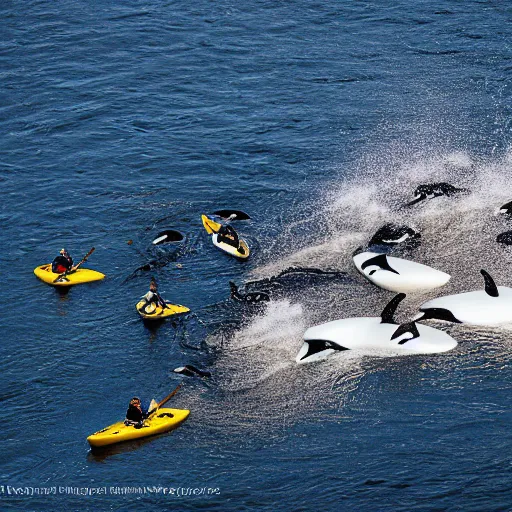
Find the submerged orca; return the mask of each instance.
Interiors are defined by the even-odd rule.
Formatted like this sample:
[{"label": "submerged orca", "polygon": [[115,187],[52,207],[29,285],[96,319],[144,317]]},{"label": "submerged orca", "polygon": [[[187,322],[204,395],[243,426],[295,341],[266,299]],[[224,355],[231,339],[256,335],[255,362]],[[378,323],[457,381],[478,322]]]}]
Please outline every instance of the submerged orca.
[{"label": "submerged orca", "polygon": [[500,208],[499,212],[503,214],[510,215],[512,215],[512,201],[505,204]]},{"label": "submerged orca", "polygon": [[508,231],[498,235],[496,241],[503,244],[508,245],[512,245],[512,231]]},{"label": "submerged orca", "polygon": [[348,274],[342,271],[330,270],[324,270],[316,268],[298,267],[289,267],[281,272],[277,275],[255,281],[250,281],[245,284],[245,289],[257,292],[263,287],[267,293],[271,293],[272,297],[277,296],[281,296],[285,293],[290,291],[297,292],[304,289],[309,289],[316,286],[324,286],[328,282],[346,283],[353,280]]},{"label": "submerged orca", "polygon": [[248,214],[244,212],[239,210],[226,209],[222,209],[214,212],[213,213],[218,216],[226,220],[248,220],[252,218]]},{"label": "submerged orca", "polygon": [[305,332],[303,344],[296,358],[297,363],[313,362],[324,359],[337,351],[342,351],[352,349],[384,349],[408,353],[434,353],[447,351],[452,349],[458,344],[455,340],[442,331],[421,325],[416,325],[414,321],[398,325],[394,319],[394,314],[399,304],[406,296],[402,293],[395,296],[385,307],[380,317],[365,317],[349,318],[333,321],[310,328]]},{"label": "submerged orca", "polygon": [[231,298],[249,304],[254,304],[262,302],[267,302],[271,300],[268,293],[259,291],[242,294],[240,293],[238,288],[233,281],[229,281],[231,292]]},{"label": "submerged orca", "polygon": [[153,245],[160,245],[169,243],[182,241],[184,237],[181,233],[175,230],[169,230],[171,229],[159,232],[157,236],[152,242]]},{"label": "submerged orca", "polygon": [[415,321],[434,319],[443,320],[456,323],[465,323],[477,325],[494,325],[512,322],[512,288],[501,286],[497,286],[492,278],[483,268],[480,272],[484,278],[485,290],[468,292],[436,298],[423,304],[420,308],[420,314],[416,316]]},{"label": "submerged orca", "polygon": [[454,186],[448,183],[444,182],[439,183],[423,184],[417,187],[414,192],[414,199],[410,202],[405,205],[407,206],[411,206],[415,204],[428,198],[432,198],[442,196],[446,196],[450,197],[458,193],[465,192],[469,191],[466,189],[454,187]]},{"label": "submerged orca", "polygon": [[375,245],[396,246],[400,244],[413,244],[418,245],[421,237],[420,233],[405,225],[398,225],[391,223],[387,223],[377,230],[377,231],[373,236],[368,243],[368,246]]},{"label": "submerged orca", "polygon": [[206,377],[210,377],[211,373],[207,371],[203,370],[201,370],[191,365],[186,365],[183,367],[179,367],[175,369],[174,370],[175,373],[178,373],[183,375],[192,377],[193,376]]}]

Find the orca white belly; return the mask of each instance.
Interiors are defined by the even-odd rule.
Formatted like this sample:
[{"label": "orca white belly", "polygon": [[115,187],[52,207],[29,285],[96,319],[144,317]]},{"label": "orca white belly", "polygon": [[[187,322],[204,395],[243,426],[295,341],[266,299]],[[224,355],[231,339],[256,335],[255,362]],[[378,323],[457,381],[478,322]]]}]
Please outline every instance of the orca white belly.
[{"label": "orca white belly", "polygon": [[450,275],[446,273],[425,265],[416,262],[372,252],[364,252],[354,256],[353,259],[355,265],[359,272],[376,285],[382,288],[390,291],[407,293],[417,291],[434,289],[444,285],[449,281]]},{"label": "orca white belly", "polygon": [[483,290],[468,292],[436,298],[425,303],[419,309],[423,312],[429,309],[439,309],[446,310],[452,313],[456,320],[460,322],[476,325],[497,325],[501,324],[512,323],[512,288],[500,286],[498,286],[499,297],[494,297],[489,295]]},{"label": "orca white belly", "polygon": [[451,350],[457,346],[457,342],[443,331],[415,323],[419,336],[409,339],[406,334],[393,338],[400,326],[394,323],[383,323],[381,317],[369,317],[367,318],[350,318],[337,320],[309,328],[304,335],[304,343],[296,358],[296,363],[302,363],[318,361],[326,358],[337,351],[350,350],[375,350],[390,351],[405,354],[424,354],[445,352]]}]

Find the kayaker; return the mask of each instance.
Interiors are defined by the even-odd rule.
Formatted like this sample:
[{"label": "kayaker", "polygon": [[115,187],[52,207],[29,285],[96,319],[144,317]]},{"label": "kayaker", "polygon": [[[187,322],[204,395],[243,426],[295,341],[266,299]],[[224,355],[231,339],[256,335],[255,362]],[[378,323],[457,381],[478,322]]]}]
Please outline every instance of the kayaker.
[{"label": "kayaker", "polygon": [[133,397],[130,401],[129,406],[126,413],[126,417],[124,421],[125,425],[132,425],[136,428],[140,428],[142,427],[147,416],[147,412],[144,412],[142,408],[140,399],[137,397]]},{"label": "kayaker", "polygon": [[236,232],[231,226],[227,225],[222,225],[218,232],[217,241],[225,243],[239,249],[240,245],[238,234]]},{"label": "kayaker", "polygon": [[148,292],[141,299],[145,300],[145,304],[138,310],[145,313],[147,308],[150,304],[155,304],[155,307],[161,306],[162,310],[167,308],[167,305],[165,301],[160,295],[157,290],[157,286],[156,282],[154,278],[152,278],[150,284],[150,288]]},{"label": "kayaker", "polygon": [[60,251],[58,256],[53,260],[52,265],[52,272],[60,274],[73,270],[73,259],[64,247]]}]

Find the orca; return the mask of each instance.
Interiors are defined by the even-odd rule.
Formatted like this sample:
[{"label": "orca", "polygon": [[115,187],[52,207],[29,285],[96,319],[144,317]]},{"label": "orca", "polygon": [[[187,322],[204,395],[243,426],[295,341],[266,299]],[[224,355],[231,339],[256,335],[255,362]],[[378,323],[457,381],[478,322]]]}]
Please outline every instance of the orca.
[{"label": "orca", "polygon": [[233,281],[229,281],[231,292],[231,298],[242,302],[248,304],[254,304],[262,302],[266,302],[270,301],[269,293],[257,291],[244,294],[240,293],[238,288]]},{"label": "orca", "polygon": [[496,239],[497,242],[500,243],[507,245],[512,245],[512,231],[508,231],[498,235]]},{"label": "orca", "polygon": [[402,244],[407,244],[418,245],[421,234],[408,226],[404,225],[398,225],[391,223],[387,223],[377,230],[368,243],[368,246],[376,245],[395,246]]},{"label": "orca", "polygon": [[157,236],[152,242],[153,245],[160,245],[173,242],[177,242],[182,241],[184,237],[180,232],[173,230],[167,230],[160,232]]},{"label": "orca", "polygon": [[412,261],[400,258],[389,256],[385,254],[368,251],[353,255],[353,261],[358,271],[374,284],[384,289],[396,292],[401,292],[405,293],[423,290],[430,290],[444,285],[450,280],[450,275],[425,265]]},{"label": "orca", "polygon": [[411,206],[415,204],[424,200],[429,199],[436,197],[442,196],[446,196],[450,197],[458,193],[465,192],[469,191],[466,189],[454,187],[454,186],[448,183],[444,182],[439,183],[423,184],[417,187],[414,192],[414,199],[410,202],[405,205],[407,206]]},{"label": "orca", "polygon": [[507,215],[512,215],[512,201],[511,201],[500,207],[499,213]]},{"label": "orca", "polygon": [[406,296],[402,293],[397,295],[386,305],[380,317],[359,317],[337,320],[309,328],[304,334],[304,341],[295,361],[300,364],[322,360],[339,351],[358,349],[368,350],[373,349],[388,350],[407,354],[418,353],[436,353],[448,351],[456,347],[458,342],[442,331],[422,325],[418,325],[413,321],[398,325],[394,319],[394,314],[399,304]]},{"label": "orca", "polygon": [[224,209],[220,209],[212,213],[226,220],[248,220],[252,218],[246,213],[242,211],[238,210]]},{"label": "orca", "polygon": [[431,319],[444,320],[449,322],[491,326],[501,324],[512,323],[512,288],[496,285],[493,279],[483,268],[480,272],[484,279],[485,286],[484,290],[468,292],[435,298],[421,305],[419,314],[415,317],[414,321],[421,321]]},{"label": "orca", "polygon": [[195,376],[204,377],[210,377],[211,373],[207,371],[203,370],[201,370],[192,365],[186,365],[183,367],[179,367],[173,370],[176,373],[191,377]]}]

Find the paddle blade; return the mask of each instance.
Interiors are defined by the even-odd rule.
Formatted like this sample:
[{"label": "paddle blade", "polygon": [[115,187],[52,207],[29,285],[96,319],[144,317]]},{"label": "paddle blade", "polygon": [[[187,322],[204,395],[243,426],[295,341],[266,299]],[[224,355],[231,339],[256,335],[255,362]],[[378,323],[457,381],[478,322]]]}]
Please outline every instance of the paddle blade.
[{"label": "paddle blade", "polygon": [[217,233],[220,229],[222,225],[221,224],[214,221],[210,218],[204,214],[200,217],[202,218],[203,225],[206,230],[208,234],[212,234]]}]

